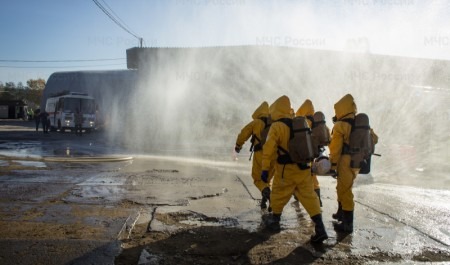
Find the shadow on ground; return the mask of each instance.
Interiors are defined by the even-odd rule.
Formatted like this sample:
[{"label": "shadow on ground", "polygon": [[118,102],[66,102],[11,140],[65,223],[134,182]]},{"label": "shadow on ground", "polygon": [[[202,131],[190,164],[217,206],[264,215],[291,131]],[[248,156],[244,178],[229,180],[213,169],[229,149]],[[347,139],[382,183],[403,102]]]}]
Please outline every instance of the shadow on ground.
[{"label": "shadow on ground", "polygon": [[[123,250],[121,254],[115,259],[115,264],[189,264],[257,264],[271,262],[280,263],[285,263],[296,260],[294,264],[314,262],[318,257],[312,254],[309,247],[299,247],[287,257],[277,262],[277,247],[266,242],[275,234],[265,230],[254,232],[249,232],[242,229],[218,227],[200,227],[169,235],[159,234],[160,240],[153,234],[153,239],[157,241]],[[260,250],[254,251],[255,247]]]}]

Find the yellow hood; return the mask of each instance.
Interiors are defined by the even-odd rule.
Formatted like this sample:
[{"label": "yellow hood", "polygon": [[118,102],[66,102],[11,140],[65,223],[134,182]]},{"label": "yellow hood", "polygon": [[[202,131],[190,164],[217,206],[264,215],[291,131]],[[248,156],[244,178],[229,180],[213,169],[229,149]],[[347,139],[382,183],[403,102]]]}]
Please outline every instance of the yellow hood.
[{"label": "yellow hood", "polygon": [[353,114],[353,115],[347,117],[354,117],[355,113],[356,115],[356,105],[352,96],[353,95],[347,94],[342,98],[334,105],[335,113],[337,120],[339,120],[345,117],[349,114]]},{"label": "yellow hood", "polygon": [[315,111],[314,112],[314,107],[311,100],[308,99],[304,101],[304,102],[299,108],[296,113],[296,116],[313,116]]},{"label": "yellow hood", "polygon": [[261,118],[264,117],[268,117],[269,113],[269,106],[267,102],[265,100],[255,111],[252,115],[252,118],[255,119]]},{"label": "yellow hood", "polygon": [[290,113],[291,108],[290,99],[286,96],[284,95],[279,98],[270,106],[269,111],[270,114],[273,121],[275,121],[282,118],[291,118],[291,114]]}]

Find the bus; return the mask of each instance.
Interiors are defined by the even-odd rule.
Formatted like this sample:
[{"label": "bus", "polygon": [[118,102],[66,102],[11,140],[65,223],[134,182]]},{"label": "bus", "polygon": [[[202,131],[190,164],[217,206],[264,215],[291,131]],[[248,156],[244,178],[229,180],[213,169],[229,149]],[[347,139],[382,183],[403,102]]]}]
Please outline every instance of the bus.
[{"label": "bus", "polygon": [[83,116],[82,129],[88,132],[96,128],[96,107],[94,98],[84,93],[71,92],[69,94],[48,98],[46,102],[45,111],[49,114],[48,118],[50,121],[50,130],[54,131],[58,130],[63,133],[66,129],[75,130],[75,114],[77,110],[80,110]]}]

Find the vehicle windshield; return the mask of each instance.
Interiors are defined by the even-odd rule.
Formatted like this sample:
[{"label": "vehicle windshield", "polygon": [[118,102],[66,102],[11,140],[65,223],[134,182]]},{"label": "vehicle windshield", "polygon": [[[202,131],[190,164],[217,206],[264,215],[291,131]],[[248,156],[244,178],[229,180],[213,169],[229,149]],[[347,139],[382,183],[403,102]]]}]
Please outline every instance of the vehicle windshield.
[{"label": "vehicle windshield", "polygon": [[95,101],[92,99],[69,98],[68,99],[67,97],[64,101],[64,111],[76,112],[77,109],[80,109],[82,114],[94,114],[95,112]]}]

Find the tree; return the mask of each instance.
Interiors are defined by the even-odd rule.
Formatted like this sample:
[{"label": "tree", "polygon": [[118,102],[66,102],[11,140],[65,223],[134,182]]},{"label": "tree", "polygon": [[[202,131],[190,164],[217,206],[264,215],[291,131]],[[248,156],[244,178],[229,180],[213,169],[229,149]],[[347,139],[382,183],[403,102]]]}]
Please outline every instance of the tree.
[{"label": "tree", "polygon": [[37,79],[31,79],[27,80],[27,85],[29,89],[28,90],[26,94],[26,99],[29,105],[39,106],[42,98],[43,92],[44,87],[45,89],[45,80],[41,78]]},{"label": "tree", "polygon": [[8,91],[0,91],[0,100],[13,100],[15,99],[14,95],[10,94],[12,93]]},{"label": "tree", "polygon": [[30,79],[27,81],[27,85],[30,89],[34,89],[43,90],[45,88],[45,84],[46,84],[44,79],[40,78],[38,79]]},{"label": "tree", "polygon": [[17,85],[13,82],[8,82],[4,83],[0,82],[0,98],[3,100],[22,100],[26,102],[30,107],[34,108],[39,107],[43,93],[43,89],[45,88],[45,80],[41,78],[38,79],[29,79],[27,82],[27,86],[23,86],[23,82],[18,82]]},{"label": "tree", "polygon": [[16,86],[14,82],[6,82],[5,85],[5,89],[8,90],[13,90],[17,87]]},{"label": "tree", "polygon": [[3,100],[15,100],[15,86],[14,82],[6,82],[5,84],[1,83],[0,99]]}]

